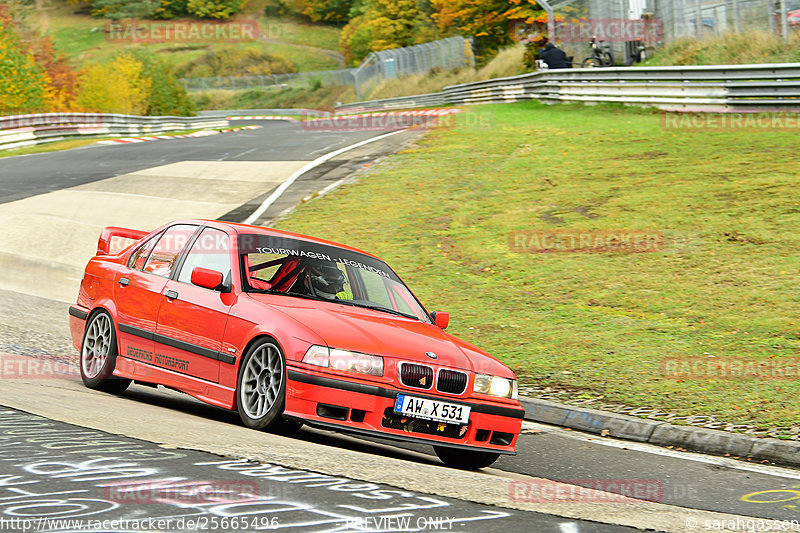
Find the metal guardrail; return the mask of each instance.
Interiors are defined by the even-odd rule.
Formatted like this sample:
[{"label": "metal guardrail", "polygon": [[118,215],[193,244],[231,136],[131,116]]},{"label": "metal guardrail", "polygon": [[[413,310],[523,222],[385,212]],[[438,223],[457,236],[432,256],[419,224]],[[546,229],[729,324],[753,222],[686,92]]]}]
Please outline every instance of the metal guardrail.
[{"label": "metal guardrail", "polygon": [[231,116],[257,116],[274,115],[293,116],[316,115],[320,113],[318,110],[305,108],[266,108],[262,109],[232,110],[206,110],[198,112],[198,116],[207,118],[212,117],[223,118]]},{"label": "metal guardrail", "polygon": [[369,109],[393,109],[442,105],[462,105],[492,103],[504,103],[534,99],[549,103],[568,102],[598,103],[607,102],[651,106],[670,111],[719,112],[800,111],[800,63],[784,64],[732,65],[665,67],[627,67],[554,70],[464,84],[447,87],[440,93],[353,103],[337,107],[337,111],[347,112]]},{"label": "metal guardrail", "polygon": [[215,128],[223,128],[228,126],[228,121],[219,117],[157,117],[111,114],[85,113],[45,113],[41,114],[19,115],[0,117],[0,150],[23,147],[62,140],[67,138],[86,136],[147,135],[192,129]]}]

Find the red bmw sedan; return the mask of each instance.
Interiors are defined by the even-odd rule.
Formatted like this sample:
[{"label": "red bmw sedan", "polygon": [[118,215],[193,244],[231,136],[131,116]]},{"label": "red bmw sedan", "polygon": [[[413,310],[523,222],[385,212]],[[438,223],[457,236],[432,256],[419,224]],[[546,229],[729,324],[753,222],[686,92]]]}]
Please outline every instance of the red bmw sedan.
[{"label": "red bmw sedan", "polygon": [[[80,370],[86,387],[114,393],[123,392],[132,381],[177,389],[210,404],[238,411],[244,425],[257,429],[305,424],[314,427],[431,445],[444,464],[460,468],[480,468],[492,464],[501,454],[514,454],[524,412],[517,398],[517,381],[512,371],[492,356],[447,333],[448,314],[428,312],[388,264],[374,256],[340,244],[267,228],[211,221],[176,221],[151,232],[107,227],[99,238],[97,253],[87,264],[76,304],[69,309],[73,345],[80,351]],[[117,238],[135,242],[118,252],[111,252]]]}]

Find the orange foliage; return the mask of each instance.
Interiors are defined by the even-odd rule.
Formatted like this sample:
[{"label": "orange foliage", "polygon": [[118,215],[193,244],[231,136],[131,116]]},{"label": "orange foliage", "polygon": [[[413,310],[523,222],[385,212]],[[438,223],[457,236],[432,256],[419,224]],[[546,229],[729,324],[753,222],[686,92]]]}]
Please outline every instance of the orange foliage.
[{"label": "orange foliage", "polygon": [[69,65],[65,56],[54,50],[51,36],[45,36],[35,41],[32,46],[32,53],[38,64],[44,68],[49,79],[48,103],[51,111],[57,112],[68,111],[72,109],[76,97],[77,83],[77,75]]}]

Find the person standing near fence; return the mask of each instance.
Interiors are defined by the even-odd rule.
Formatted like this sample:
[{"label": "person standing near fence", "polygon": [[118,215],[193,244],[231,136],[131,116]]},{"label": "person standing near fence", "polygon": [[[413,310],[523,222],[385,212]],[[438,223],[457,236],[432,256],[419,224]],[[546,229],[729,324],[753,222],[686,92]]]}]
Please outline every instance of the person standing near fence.
[{"label": "person standing near fence", "polygon": [[540,57],[547,65],[549,70],[558,69],[563,69],[571,67],[568,62],[566,53],[562,50],[556,47],[552,42],[548,42],[540,53]]}]

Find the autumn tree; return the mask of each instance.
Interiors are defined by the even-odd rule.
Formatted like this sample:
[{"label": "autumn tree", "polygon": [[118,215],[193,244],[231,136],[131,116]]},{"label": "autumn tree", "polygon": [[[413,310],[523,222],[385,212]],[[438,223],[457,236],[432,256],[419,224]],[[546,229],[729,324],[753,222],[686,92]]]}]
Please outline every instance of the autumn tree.
[{"label": "autumn tree", "polygon": [[149,97],[152,86],[152,80],[145,75],[144,64],[129,53],[117,55],[110,63],[102,65],[93,65],[86,68],[80,73],[77,104],[80,108],[87,111],[141,115],[145,114],[148,107]]},{"label": "autumn tree", "polygon": [[35,40],[31,47],[31,51],[36,61],[45,70],[48,80],[48,111],[61,112],[70,111],[76,97],[77,87],[77,74],[71,67],[65,55],[55,50],[51,36],[45,36]]},{"label": "autumn tree", "polygon": [[314,22],[344,23],[348,21],[350,17],[350,12],[354,4],[354,0],[304,0],[305,5],[300,12]]},{"label": "autumn tree", "polygon": [[16,113],[46,111],[50,100],[49,81],[46,71],[36,61],[35,57],[20,41],[19,37],[15,31],[10,16],[6,10],[0,13],[0,114],[4,115]]},{"label": "autumn tree", "polygon": [[371,52],[414,45],[423,42],[422,34],[419,29],[430,24],[430,20],[419,7],[416,0],[362,0],[362,3],[354,6],[353,10],[356,15],[343,29],[340,39],[340,46],[347,59],[352,63],[360,61]]},{"label": "autumn tree", "polygon": [[498,50],[513,43],[510,26],[512,20],[534,21],[543,11],[534,0],[429,0],[434,10],[432,18],[442,32],[454,31],[462,35],[475,37],[477,54],[485,59],[491,56]]}]

